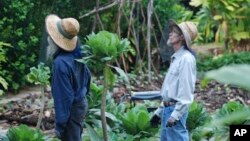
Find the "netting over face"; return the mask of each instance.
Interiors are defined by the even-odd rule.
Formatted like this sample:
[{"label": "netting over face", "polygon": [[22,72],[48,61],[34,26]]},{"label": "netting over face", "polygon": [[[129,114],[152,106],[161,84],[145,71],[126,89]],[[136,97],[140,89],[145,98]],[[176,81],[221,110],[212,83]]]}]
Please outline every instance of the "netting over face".
[{"label": "netting over face", "polygon": [[54,42],[50,36],[49,37],[46,31],[47,30],[44,30],[43,36],[41,40],[40,52],[39,61],[40,62],[42,62],[48,65],[51,65],[53,58],[54,54],[56,53],[59,48]]},{"label": "netting over face", "polygon": [[171,56],[173,55],[174,51],[174,50],[171,46],[170,47],[167,43],[169,36],[169,28],[167,23],[164,29],[163,34],[161,38],[159,48],[161,57],[163,62],[166,62],[171,60]]},{"label": "netting over face", "polygon": [[174,26],[173,28],[168,31],[173,32],[177,34],[178,35],[182,35],[182,33],[180,29],[178,27]]},{"label": "netting over face", "polygon": [[59,48],[55,43],[49,35],[47,38],[48,43],[46,55],[46,59],[49,60],[47,59],[52,59],[54,55],[57,51]]},{"label": "netting over face", "polygon": [[47,62],[46,57],[47,48],[48,44],[47,39],[48,35],[45,28],[43,30],[43,35],[41,39],[40,47],[39,58],[39,64],[41,62],[46,64],[46,60]]}]

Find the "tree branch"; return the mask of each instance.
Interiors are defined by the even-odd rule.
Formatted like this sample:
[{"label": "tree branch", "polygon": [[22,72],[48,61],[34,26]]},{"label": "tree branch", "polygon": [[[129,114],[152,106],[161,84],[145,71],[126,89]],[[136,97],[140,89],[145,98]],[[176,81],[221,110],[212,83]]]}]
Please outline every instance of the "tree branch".
[{"label": "tree branch", "polygon": [[151,42],[151,32],[150,34],[151,30],[151,17],[153,9],[153,4],[154,0],[149,0],[147,10],[147,44],[148,60],[148,80],[151,84],[151,46],[150,48]]},{"label": "tree branch", "polygon": [[79,19],[81,19],[85,17],[89,16],[97,12],[106,10],[118,4],[119,2],[119,0],[115,0],[114,2],[110,4],[103,7],[97,9],[96,6],[94,9],[87,13],[79,17]]}]

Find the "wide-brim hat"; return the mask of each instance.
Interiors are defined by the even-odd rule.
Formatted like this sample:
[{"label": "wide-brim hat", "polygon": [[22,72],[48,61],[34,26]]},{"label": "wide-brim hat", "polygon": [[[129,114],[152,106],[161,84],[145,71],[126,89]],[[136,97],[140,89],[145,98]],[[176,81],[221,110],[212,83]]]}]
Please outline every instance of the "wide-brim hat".
[{"label": "wide-brim hat", "polygon": [[66,18],[62,19],[57,16],[58,15],[50,14],[52,15],[48,15],[45,20],[46,28],[47,33],[48,33],[55,43],[62,49],[68,51],[73,51],[76,47],[77,39],[77,35],[79,31],[80,27],[80,26],[77,20],[73,18]]},{"label": "wide-brim hat", "polygon": [[192,50],[191,47],[192,42],[193,42],[197,35],[197,26],[192,22],[191,21],[183,22],[179,24],[178,24],[172,19],[171,18],[168,22],[169,29],[171,30],[174,26],[179,28],[182,33],[184,37],[185,41],[186,44],[188,49]]}]

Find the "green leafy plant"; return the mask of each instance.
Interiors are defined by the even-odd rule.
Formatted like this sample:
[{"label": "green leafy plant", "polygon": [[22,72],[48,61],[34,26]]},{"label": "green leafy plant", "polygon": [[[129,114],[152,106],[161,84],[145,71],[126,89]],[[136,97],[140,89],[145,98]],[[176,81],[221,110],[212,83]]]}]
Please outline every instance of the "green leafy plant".
[{"label": "green leafy plant", "polygon": [[[193,132],[192,138],[197,141],[206,138],[206,139],[217,140],[228,140],[229,134],[228,136],[229,130],[229,125],[240,124],[249,124],[250,118],[250,108],[247,106],[243,105],[238,102],[229,102],[225,104],[224,104],[222,108],[217,110],[215,114],[212,117],[212,118],[211,122],[207,123],[205,126],[201,127]],[[250,91],[250,78],[248,74],[250,70],[250,65],[243,64],[241,65],[235,65],[225,66],[217,70],[213,70],[206,73],[205,78],[206,79],[213,79],[218,81],[221,82],[238,86]]]},{"label": "green leafy plant", "polygon": [[50,71],[49,67],[45,66],[45,64],[44,63],[40,63],[37,68],[35,67],[30,68],[30,72],[27,76],[27,80],[31,83],[33,83],[37,85],[43,85],[45,86],[50,84],[49,80],[50,76]]},{"label": "green leafy plant", "polygon": [[212,116],[212,119],[203,126],[201,126],[195,129],[192,133],[192,140],[199,141],[203,139],[213,140],[218,141],[225,140],[229,140],[229,125],[232,125],[245,124],[249,123],[250,117],[250,108],[247,106],[243,105],[238,102],[229,102],[225,104],[224,104],[222,108],[218,109]]},{"label": "green leafy plant", "polygon": [[21,125],[17,127],[13,127],[9,129],[7,133],[7,138],[8,136],[9,141],[46,141],[46,137],[41,133],[42,132],[38,130],[34,130],[25,125]]},{"label": "green leafy plant", "polygon": [[147,111],[146,107],[141,105],[139,105],[135,107],[128,111],[124,114],[119,117],[119,118],[122,122],[122,124],[126,132],[127,133],[133,135],[135,139],[143,139],[141,138],[152,136],[157,133],[158,129],[159,128],[152,128],[149,121],[150,119],[150,115]]},{"label": "green leafy plant", "polygon": [[[234,102],[229,102],[223,105],[222,108],[217,110],[214,116],[214,119],[218,119],[223,118],[233,113],[238,111],[242,111],[249,112],[250,108],[238,102],[232,101]],[[235,119],[230,119],[223,121],[223,125],[227,126],[232,125],[244,124],[246,121],[250,119],[250,116],[247,117],[243,116],[243,117]],[[248,115],[250,115],[249,113]]]},{"label": "green leafy plant", "polygon": [[37,126],[37,128],[40,128],[41,123],[43,116],[44,107],[45,101],[44,90],[45,92],[45,87],[50,84],[49,81],[50,75],[50,71],[49,67],[45,66],[45,64],[44,63],[40,63],[37,68],[35,67],[30,68],[30,72],[27,76],[27,80],[31,83],[33,83],[37,85],[40,85],[42,99],[41,104],[42,104],[39,115]]},{"label": "green leafy plant", "polygon": [[90,84],[90,90],[88,95],[87,96],[89,109],[95,108],[99,108],[101,104],[101,99],[103,90],[103,86],[99,86],[96,84],[92,82]]},{"label": "green leafy plant", "polygon": [[[212,39],[210,38],[215,37],[215,41],[218,42],[222,40],[223,38],[225,48],[227,49],[230,41],[234,40],[249,39],[250,35],[249,32],[247,33],[246,31],[249,31],[249,21],[248,19],[249,11],[247,7],[249,6],[249,1],[247,0],[229,0],[231,1],[226,0],[222,0],[218,1],[210,0],[205,1],[203,0],[191,0],[190,5],[196,7],[201,6],[200,10],[197,14],[197,20],[200,21],[199,24],[199,31],[204,31],[201,34],[202,39],[204,42],[208,42],[207,38],[208,39]],[[212,30],[213,30],[216,29],[216,30],[215,34]]]},{"label": "green leafy plant", "polygon": [[[103,87],[101,86],[99,86],[92,82],[90,86],[90,92],[87,97],[88,99],[88,103],[89,105],[88,110],[89,108],[87,115],[88,115],[85,119],[85,124],[89,126],[89,129],[90,127],[95,128],[95,127],[100,128],[101,126],[101,115],[100,110],[101,100],[103,89]],[[108,120],[107,125],[108,129],[111,129],[110,125],[115,122],[117,123],[118,121],[119,120],[115,117],[117,116],[113,114],[119,106],[115,105],[113,105],[113,100],[112,98],[108,98],[107,101],[107,112],[105,112],[105,115]],[[110,107],[112,107],[112,110],[109,110]],[[95,129],[90,129],[92,130],[94,130]]]},{"label": "green leafy plant", "polygon": [[109,87],[113,85],[115,81],[116,78],[114,74],[111,69],[111,68],[115,70],[122,76],[127,80],[128,80],[126,75],[125,75],[124,71],[117,67],[111,65],[115,60],[115,59],[123,53],[125,53],[129,50],[130,46],[129,47],[130,43],[127,39],[124,39],[120,40],[116,34],[111,33],[107,31],[101,31],[97,33],[98,34],[93,33],[87,36],[86,41],[87,46],[84,46],[83,51],[86,56],[79,60],[78,61],[85,63],[86,63],[92,68],[94,68],[94,70],[98,70],[103,73],[104,77],[103,83],[104,87],[102,94],[101,110],[102,120],[103,136],[105,141],[109,140],[108,139],[107,130],[107,126],[106,128],[107,123],[105,114],[106,104],[106,96],[108,92]]},{"label": "green leafy plant", "polygon": [[[11,47],[11,45],[3,42],[0,42],[0,70],[4,69],[3,68],[2,66],[2,62],[6,62],[6,50],[2,47]],[[3,86],[1,87],[0,88],[0,96],[4,94],[4,90],[7,90],[8,88],[8,84],[4,78],[2,77],[4,76],[0,76],[0,86]]]},{"label": "green leafy plant", "polygon": [[9,85],[8,90],[16,92],[23,86],[27,84],[27,81],[25,81],[25,76],[28,72],[31,66],[35,65],[38,50],[39,42],[37,32],[40,28],[36,28],[34,25],[35,20],[31,20],[32,17],[30,12],[33,8],[35,4],[31,1],[9,0],[1,1],[0,26],[1,34],[0,32],[1,40],[7,43],[11,44],[12,48],[5,48],[6,54],[6,62],[1,63],[4,67],[4,69],[0,69],[1,74]]},{"label": "green leafy plant", "polygon": [[85,56],[82,61],[86,63],[91,67],[95,67],[99,72],[102,72],[103,69],[106,64],[106,63],[110,63],[114,62],[117,57],[124,53],[128,52],[131,48],[130,46],[130,42],[126,39],[119,39],[119,38],[116,34],[108,32],[109,31],[101,31],[96,34],[94,32],[87,36],[86,40],[86,44],[88,44],[83,47],[84,54],[86,54],[86,58]]},{"label": "green leafy plant", "polygon": [[[101,116],[100,112],[101,98],[103,89],[103,85],[99,85],[99,86],[92,82],[90,86],[90,94],[89,92],[88,97],[89,109],[87,115],[88,115],[85,119],[85,125],[87,129],[89,136],[86,138],[91,138],[89,139],[95,141],[98,140],[102,140],[100,139],[104,137],[100,134],[99,133],[99,129],[103,129],[101,127]],[[108,93],[106,101],[107,104],[106,109],[105,115],[107,120],[107,128],[109,132],[108,137],[112,140],[120,139],[125,137],[126,136],[118,137],[117,136],[118,134],[122,134],[123,130],[123,129],[121,125],[121,121],[117,118],[120,116],[124,113],[125,113],[126,107],[124,103],[117,104],[111,96],[110,93]]]},{"label": "green leafy plant", "polygon": [[205,123],[209,121],[211,117],[209,115],[205,108],[199,103],[198,104],[195,100],[191,105],[189,109],[189,111],[187,121],[187,127],[189,131],[190,132],[191,132],[196,128],[200,126],[203,126]]},{"label": "green leafy plant", "polygon": [[224,54],[220,56],[215,57],[211,56],[206,57],[198,60],[197,63],[197,70],[200,72],[205,72],[210,70],[217,69],[223,66],[234,64],[250,64],[250,53],[248,52],[240,52],[238,53],[234,53]]},{"label": "green leafy plant", "polygon": [[[196,141],[198,141],[204,139],[214,140],[218,141],[223,140],[229,140],[229,125],[240,124],[249,124],[250,120],[250,110],[249,106],[243,105],[238,102],[229,102],[225,104],[224,104],[221,109],[218,109],[210,121],[202,127],[196,128],[192,135],[192,139]],[[238,86],[250,91],[250,78],[248,74],[250,70],[250,65],[243,64],[241,65],[235,65],[225,66],[217,70],[213,70],[206,73],[205,78],[206,79],[213,79],[218,81],[221,82]]]}]

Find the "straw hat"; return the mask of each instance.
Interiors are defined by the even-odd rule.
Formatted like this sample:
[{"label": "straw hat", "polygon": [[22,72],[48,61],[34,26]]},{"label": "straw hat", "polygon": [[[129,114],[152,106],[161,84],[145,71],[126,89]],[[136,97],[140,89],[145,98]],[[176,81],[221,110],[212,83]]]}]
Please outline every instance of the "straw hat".
[{"label": "straw hat", "polygon": [[174,20],[170,19],[172,20],[169,20],[168,25],[169,25],[169,29],[173,28],[173,26],[175,26],[179,28],[184,36],[185,41],[188,48],[189,49],[191,50],[191,45],[193,40],[196,38],[197,34],[197,29],[196,25],[192,22],[189,21],[180,23],[181,24],[177,24]]},{"label": "straw hat", "polygon": [[77,20],[73,18],[66,18],[62,19],[60,18],[56,15],[52,14],[53,15],[48,15],[45,20],[46,28],[47,32],[58,46],[64,50],[68,51],[72,51],[75,49],[77,41],[77,35],[79,31],[80,27],[80,26]]}]

